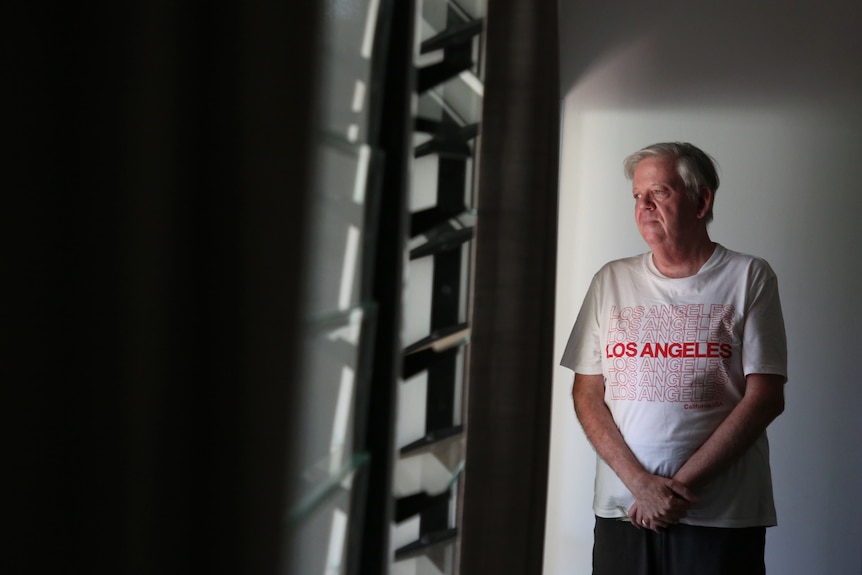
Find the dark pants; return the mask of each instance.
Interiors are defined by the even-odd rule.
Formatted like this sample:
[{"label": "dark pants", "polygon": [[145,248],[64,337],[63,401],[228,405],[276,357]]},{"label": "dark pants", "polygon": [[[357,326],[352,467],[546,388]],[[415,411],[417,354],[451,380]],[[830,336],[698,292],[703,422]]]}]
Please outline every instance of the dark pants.
[{"label": "dark pants", "polygon": [[733,528],[700,527],[681,524],[671,526],[662,533],[636,528],[628,522],[615,519],[596,518],[595,541],[593,553],[593,575],[765,575],[764,553],[765,547],[765,527]]}]

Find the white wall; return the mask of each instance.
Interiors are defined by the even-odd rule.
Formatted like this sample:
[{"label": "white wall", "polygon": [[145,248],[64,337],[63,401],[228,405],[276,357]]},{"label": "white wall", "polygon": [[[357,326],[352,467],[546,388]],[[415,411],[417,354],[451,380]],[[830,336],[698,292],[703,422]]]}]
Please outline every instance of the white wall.
[{"label": "white wall", "polygon": [[[630,186],[621,173],[623,156],[654,141],[686,140],[702,147],[719,161],[721,178],[710,235],[728,248],[764,256],[778,273],[788,335],[790,361],[786,411],[769,429],[779,525],[767,531],[767,567],[770,573],[786,575],[857,575],[862,572],[862,385],[858,365],[861,354],[862,257],[857,246],[862,240],[862,177],[862,9],[853,2],[829,2],[779,13],[769,5],[732,0],[695,7],[676,1],[653,2],[649,11],[633,0],[561,0],[562,69],[564,118],[562,156],[556,340],[556,358],[560,355],[592,274],[607,260],[647,251],[634,225]],[[545,569],[547,575],[590,573],[593,517],[590,511],[595,457],[574,417],[570,398],[571,372],[558,366],[555,381]]]}]

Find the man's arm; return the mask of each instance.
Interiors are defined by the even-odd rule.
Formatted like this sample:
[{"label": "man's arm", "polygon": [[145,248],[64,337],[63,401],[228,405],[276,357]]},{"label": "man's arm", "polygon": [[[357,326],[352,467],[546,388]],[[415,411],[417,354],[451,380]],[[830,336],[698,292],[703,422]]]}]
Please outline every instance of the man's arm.
[{"label": "man's arm", "polygon": [[630,517],[635,525],[641,526],[643,521],[654,531],[678,522],[696,498],[683,482],[648,473],[637,460],[625,441],[604,401],[604,379],[602,375],[587,375],[576,373],[572,393],[576,413],[588,439],[601,457],[614,471],[634,496],[636,514]]},{"label": "man's arm", "polygon": [[694,489],[705,484],[746,451],[784,409],[784,376],[771,374],[749,374],[746,379],[746,387],[744,397],[707,440],[674,475],[674,479]]}]

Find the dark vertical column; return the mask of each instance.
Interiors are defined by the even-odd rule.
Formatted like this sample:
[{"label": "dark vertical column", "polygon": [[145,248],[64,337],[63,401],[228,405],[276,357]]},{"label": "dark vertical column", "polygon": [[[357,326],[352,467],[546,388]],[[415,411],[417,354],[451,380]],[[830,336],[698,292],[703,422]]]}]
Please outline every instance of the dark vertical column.
[{"label": "dark vertical column", "polygon": [[372,111],[371,123],[374,129],[368,143],[385,154],[379,213],[374,282],[371,297],[378,305],[377,323],[365,447],[371,456],[368,473],[368,490],[362,539],[352,539],[350,563],[357,554],[359,571],[364,575],[381,575],[387,572],[389,561],[389,536],[394,510],[392,484],[397,386],[400,377],[402,348],[401,333],[401,306],[408,217],[409,159],[412,152],[412,113],[410,105],[415,83],[415,73],[412,60],[415,23],[415,1],[392,0],[381,3],[379,22],[386,24],[377,30],[373,68],[375,86],[381,89],[380,106]]},{"label": "dark vertical column", "polygon": [[[116,385],[118,373],[117,311],[118,301],[117,195],[112,188],[118,175],[117,68],[122,59],[118,52],[96,48],[100,44],[119,48],[123,37],[116,29],[88,27],[94,7],[23,4],[4,9],[7,82],[4,116],[0,258],[3,280],[0,301],[0,358],[2,446],[9,506],[5,513],[9,536],[4,545],[3,571],[20,573],[81,572],[86,561],[92,573],[115,566],[122,552],[122,537],[117,529],[120,517],[115,509],[122,499],[120,386]],[[99,16],[110,21],[123,19],[123,8],[107,9]],[[89,554],[96,540],[103,547],[98,555]]]},{"label": "dark vertical column", "polygon": [[486,35],[486,67],[476,247],[475,289],[467,412],[467,452],[462,523],[461,573],[539,574],[542,566],[551,400],[559,131],[557,8],[556,0],[491,0],[488,7]]},{"label": "dark vertical column", "polygon": [[317,9],[251,0],[240,4],[135,3],[129,12],[125,67],[121,68],[122,136],[118,146],[122,170],[115,189],[123,200],[118,211],[121,278],[118,339],[122,355],[118,384],[123,390],[126,498],[123,502],[124,566],[128,573],[223,572],[276,573],[281,556],[285,474],[293,474],[288,422],[292,415],[291,390],[295,386],[308,182],[314,114],[314,57]]},{"label": "dark vertical column", "polygon": [[237,76],[241,183],[237,190],[243,210],[238,214],[240,263],[238,273],[244,279],[239,297],[240,367],[237,389],[240,401],[231,396],[225,399],[237,410],[239,457],[237,523],[231,534],[241,552],[236,572],[281,575],[280,562],[284,546],[285,478],[299,476],[292,453],[305,437],[290,436],[288,422],[296,419],[295,390],[305,383],[297,377],[303,340],[299,326],[305,319],[305,269],[318,264],[307,259],[308,207],[311,201],[310,173],[319,123],[317,74],[320,63],[318,30],[324,6],[317,2],[273,2],[266,0],[243,0],[237,3],[242,9]]},{"label": "dark vertical column", "polygon": [[233,4],[155,0],[68,7],[18,5],[8,14],[11,107],[16,124],[3,136],[14,144],[13,169],[4,170],[5,197],[2,251],[4,295],[2,299],[4,441],[13,444],[7,464],[14,505],[5,516],[13,534],[4,568],[14,573],[277,573],[286,466],[291,462],[285,420],[291,416],[290,391],[294,384],[311,124],[316,3],[289,5],[252,0]]}]

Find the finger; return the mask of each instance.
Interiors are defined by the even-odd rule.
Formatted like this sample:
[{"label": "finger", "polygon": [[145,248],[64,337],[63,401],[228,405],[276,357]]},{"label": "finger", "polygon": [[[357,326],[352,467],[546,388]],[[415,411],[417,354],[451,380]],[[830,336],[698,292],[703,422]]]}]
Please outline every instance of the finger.
[{"label": "finger", "polygon": [[670,525],[679,523],[681,519],[687,516],[687,510],[690,506],[686,502],[684,506],[673,506],[669,509],[656,515],[655,518],[665,522]]},{"label": "finger", "polygon": [[638,525],[639,528],[649,530],[656,532],[659,532],[661,528],[661,523],[655,520],[641,519]]},{"label": "finger", "polygon": [[636,527],[640,529],[642,527],[641,523],[642,517],[639,511],[637,503],[635,501],[630,507],[627,512],[627,515],[631,523]]}]

